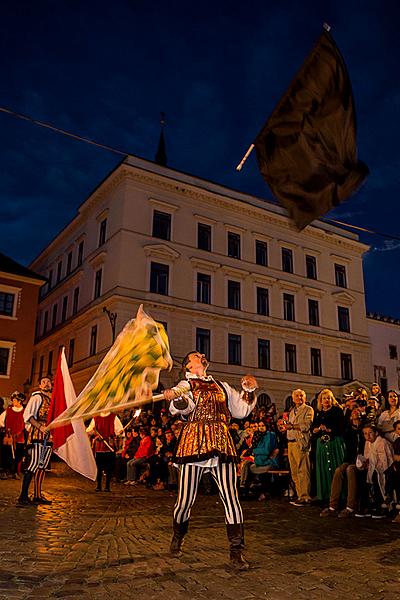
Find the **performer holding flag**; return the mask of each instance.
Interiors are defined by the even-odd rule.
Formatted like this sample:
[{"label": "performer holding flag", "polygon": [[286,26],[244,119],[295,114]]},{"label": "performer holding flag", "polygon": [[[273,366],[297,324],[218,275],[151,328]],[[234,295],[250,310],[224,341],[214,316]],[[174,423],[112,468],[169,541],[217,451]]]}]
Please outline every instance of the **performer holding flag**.
[{"label": "performer holding flag", "polygon": [[239,502],[236,485],[236,449],[228,429],[230,417],[245,419],[256,405],[255,391],[258,386],[256,379],[250,375],[244,376],[241,381],[242,389],[240,393],[225,383],[219,382],[207,374],[208,362],[204,355],[196,351],[191,351],[184,359],[182,365],[186,377],[176,386],[163,392],[165,399],[172,400],[169,411],[174,415],[179,414],[187,416],[187,422],[183,425],[174,460],[179,466],[180,476],[178,497],[174,510],[173,535],[170,547],[171,554],[180,555],[184,538],[188,530],[191,509],[195,501],[202,474],[209,471],[217,484],[224,508],[228,539],[230,543],[230,562],[233,567],[242,570],[249,568],[249,564],[242,555],[244,544],[243,513]]}]

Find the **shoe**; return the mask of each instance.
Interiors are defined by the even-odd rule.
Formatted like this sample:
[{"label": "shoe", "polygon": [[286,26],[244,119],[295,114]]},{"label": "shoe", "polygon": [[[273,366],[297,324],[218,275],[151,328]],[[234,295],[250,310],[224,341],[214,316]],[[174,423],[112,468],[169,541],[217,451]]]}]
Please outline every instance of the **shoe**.
[{"label": "shoe", "polygon": [[110,488],[105,488],[105,490],[103,491],[107,492],[111,492]]},{"label": "shoe", "polygon": [[363,510],[355,512],[355,517],[360,518],[370,518],[372,515],[371,511],[367,510]]},{"label": "shoe", "polygon": [[28,498],[26,499],[22,499],[20,498],[17,500],[16,507],[21,508],[31,507],[33,506],[33,502]]},{"label": "shoe", "polygon": [[290,501],[290,504],[297,507],[302,507],[309,506],[310,502],[305,500],[292,500],[294,501]]},{"label": "shoe", "polygon": [[14,473],[16,474],[13,474],[12,478],[16,480],[20,480],[21,478],[21,477],[18,473]]},{"label": "shoe", "polygon": [[32,499],[33,504],[40,505],[51,505],[53,501],[49,500],[43,496],[40,497],[36,497]]},{"label": "shoe", "polygon": [[377,510],[376,511],[372,511],[372,519],[384,519],[386,515],[385,515],[381,512]]},{"label": "shoe", "polygon": [[392,523],[396,523],[400,524],[400,512],[392,521]]},{"label": "shoe", "polygon": [[352,510],[348,510],[350,509],[346,508],[339,512],[338,517],[341,518],[351,518],[355,516],[355,512]]},{"label": "shoe", "polygon": [[[334,517],[338,516],[338,512],[337,509],[331,509],[330,507],[326,507],[328,508],[323,509],[320,514],[320,517]],[[339,515],[340,517],[340,514]]]}]

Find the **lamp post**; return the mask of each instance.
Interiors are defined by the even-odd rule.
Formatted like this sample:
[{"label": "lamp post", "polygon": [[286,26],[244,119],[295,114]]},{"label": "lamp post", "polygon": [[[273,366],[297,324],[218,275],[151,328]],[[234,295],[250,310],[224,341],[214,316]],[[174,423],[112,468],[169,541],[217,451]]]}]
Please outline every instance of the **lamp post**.
[{"label": "lamp post", "polygon": [[110,311],[107,307],[103,307],[103,311],[107,314],[111,327],[112,331],[112,343],[114,343],[115,339],[115,331],[116,327],[117,313],[113,312]]}]

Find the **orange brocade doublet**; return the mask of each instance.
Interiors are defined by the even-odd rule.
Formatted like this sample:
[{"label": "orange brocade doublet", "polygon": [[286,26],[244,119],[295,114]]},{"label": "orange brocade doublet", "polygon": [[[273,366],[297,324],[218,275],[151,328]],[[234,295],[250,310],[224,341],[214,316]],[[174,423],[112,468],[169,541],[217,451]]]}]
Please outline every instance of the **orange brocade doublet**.
[{"label": "orange brocade doublet", "polygon": [[232,462],[236,460],[236,449],[228,429],[229,422],[231,416],[227,405],[226,394],[221,385],[214,381],[204,381],[200,379],[189,379],[195,405],[193,412],[188,417],[188,421],[183,425],[174,461],[179,464],[206,460],[213,457],[219,457],[222,462]]}]

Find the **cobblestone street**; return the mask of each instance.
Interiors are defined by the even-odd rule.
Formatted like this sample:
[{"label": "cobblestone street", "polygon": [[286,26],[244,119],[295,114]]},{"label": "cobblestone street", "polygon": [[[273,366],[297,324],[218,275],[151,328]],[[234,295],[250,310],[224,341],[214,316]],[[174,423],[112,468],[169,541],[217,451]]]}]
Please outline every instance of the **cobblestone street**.
[{"label": "cobblestone street", "polygon": [[277,499],[267,502],[243,502],[246,524],[247,557],[253,568],[242,574],[232,574],[227,565],[227,543],[221,504],[217,496],[200,496],[195,506],[183,558],[171,558],[168,553],[174,496],[168,493],[114,484],[112,494],[94,493],[94,484],[72,473],[58,463],[46,479],[43,491],[53,499],[53,505],[18,509],[14,505],[20,489],[20,481],[0,481],[1,492],[0,599],[85,598],[105,600],[124,598],[169,600],[176,599],[280,599],[391,599],[398,598],[400,576],[398,535],[400,528],[389,521],[321,519],[317,507],[297,508]]}]

